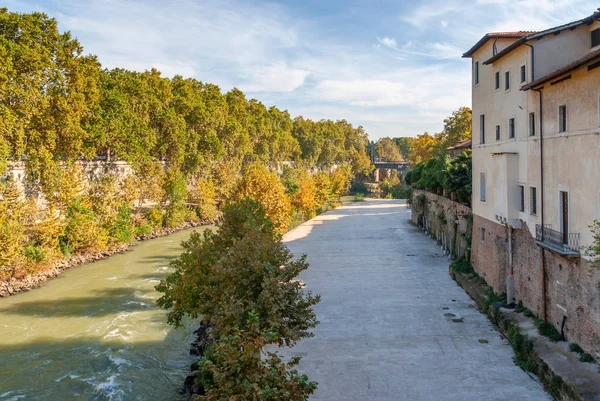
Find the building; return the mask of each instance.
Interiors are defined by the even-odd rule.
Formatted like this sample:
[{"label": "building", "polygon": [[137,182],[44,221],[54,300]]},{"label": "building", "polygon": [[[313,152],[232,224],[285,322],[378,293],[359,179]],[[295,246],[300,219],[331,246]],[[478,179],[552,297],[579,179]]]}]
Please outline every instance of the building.
[{"label": "building", "polygon": [[472,141],[470,140],[464,140],[456,143],[454,145],[447,148],[447,151],[451,159],[454,159],[467,150],[471,149],[471,145]]},{"label": "building", "polygon": [[509,301],[520,302],[559,329],[569,341],[578,343],[588,351],[600,354],[600,272],[586,252],[594,240],[589,225],[600,217],[600,82],[600,18],[599,11],[586,18],[540,32],[504,32],[487,34],[463,55],[472,59],[473,160],[473,221],[472,260],[475,270],[498,292],[506,292]]}]

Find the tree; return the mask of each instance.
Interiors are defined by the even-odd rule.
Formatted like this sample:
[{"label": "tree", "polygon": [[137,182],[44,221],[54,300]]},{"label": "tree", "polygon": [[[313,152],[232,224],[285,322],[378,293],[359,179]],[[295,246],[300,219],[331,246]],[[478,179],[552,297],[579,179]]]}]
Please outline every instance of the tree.
[{"label": "tree", "polygon": [[412,145],[416,138],[410,137],[399,137],[397,138],[393,138],[394,143],[395,142],[399,149],[402,160],[407,161],[411,160],[412,154]]},{"label": "tree", "polygon": [[264,207],[268,217],[272,220],[276,231],[281,234],[287,231],[290,222],[291,210],[291,203],[286,193],[285,188],[275,173],[270,172],[267,168],[259,163],[253,163],[248,167],[243,176],[234,195],[234,200],[241,200],[248,197],[257,201]]},{"label": "tree", "polygon": [[447,148],[460,141],[471,139],[472,133],[472,113],[470,108],[466,107],[462,107],[452,113],[452,115],[444,120],[444,127],[438,138],[438,146],[439,150],[438,153],[445,153]]},{"label": "tree", "polygon": [[191,203],[195,204],[196,214],[202,221],[211,221],[217,218],[217,212],[216,191],[215,186],[213,181],[206,179],[199,179],[193,190],[189,193],[190,201]]},{"label": "tree", "polygon": [[292,198],[292,205],[305,216],[309,216],[313,213],[317,206],[316,199],[316,187],[312,176],[305,170],[301,170],[300,176],[298,182],[298,186],[299,188]]},{"label": "tree", "polygon": [[14,274],[19,266],[24,262],[23,245],[27,239],[26,231],[23,223],[27,213],[27,209],[25,204],[21,198],[21,194],[15,182],[10,180],[4,183],[0,183],[0,242],[2,245],[0,248],[0,278],[4,279],[6,277]]},{"label": "tree", "polygon": [[320,171],[314,174],[313,178],[315,185],[315,201],[318,207],[322,207],[327,205],[331,201],[332,197],[332,186],[330,177],[327,171]]},{"label": "tree", "polygon": [[416,165],[420,163],[429,161],[433,155],[437,142],[436,138],[428,133],[426,131],[424,134],[418,135],[416,139],[412,143],[411,164]]},{"label": "tree", "polygon": [[333,197],[339,200],[343,194],[347,192],[350,186],[350,169],[348,165],[341,165],[330,174],[331,189],[331,193]]},{"label": "tree", "polygon": [[175,168],[171,168],[167,173],[164,185],[165,198],[168,203],[164,219],[164,223],[166,227],[176,227],[184,222],[188,214],[188,210],[185,204],[187,197],[187,183],[181,171]]},{"label": "tree", "polygon": [[446,176],[447,191],[456,193],[457,200],[462,203],[469,205],[471,204],[472,186],[472,157],[471,150],[467,150],[454,159],[450,162]]},{"label": "tree", "polygon": [[317,386],[292,369],[299,359],[285,365],[274,353],[263,351],[266,345],[292,346],[301,339],[312,335],[309,330],[318,324],[312,307],[319,301],[319,297],[303,292],[301,283],[296,280],[297,275],[308,267],[305,257],[295,260],[287,248],[283,245],[274,225],[267,216],[266,211],[258,202],[244,198],[225,207],[216,234],[206,230],[203,235],[194,233],[184,245],[184,253],[172,263],[176,270],[157,285],[157,290],[163,294],[157,302],[161,307],[169,309],[168,322],[177,326],[185,315],[195,317],[202,316],[204,322],[212,327],[211,336],[216,340],[199,362],[199,377],[207,399],[280,399],[305,400]]},{"label": "tree", "polygon": [[402,161],[402,157],[400,153],[399,149],[397,145],[394,141],[387,137],[378,140],[375,145],[375,150],[379,157],[384,160],[394,162],[398,161]]}]

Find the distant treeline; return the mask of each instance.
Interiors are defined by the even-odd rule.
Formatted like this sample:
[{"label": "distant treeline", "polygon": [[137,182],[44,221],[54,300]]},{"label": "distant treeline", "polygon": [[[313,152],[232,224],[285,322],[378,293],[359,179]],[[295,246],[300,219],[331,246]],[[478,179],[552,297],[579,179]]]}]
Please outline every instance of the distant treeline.
[{"label": "distant treeline", "polygon": [[26,160],[29,175],[44,185],[58,163],[99,157],[128,161],[132,163],[152,159],[160,160],[188,175],[210,175],[222,163],[239,172],[245,163],[256,161],[271,165],[284,161],[297,161],[308,167],[350,163],[357,174],[368,172],[370,163],[366,150],[368,138],[362,127],[354,127],[346,121],[312,121],[301,116],[292,119],[288,112],[266,106],[254,99],[249,99],[237,88],[223,94],[218,86],[179,76],[168,79],[155,70],[137,72],[121,69],[103,70],[95,55],[84,55],[83,46],[69,33],[59,33],[56,20],[42,13],[20,14],[0,8],[0,172],[5,169],[9,160]]}]

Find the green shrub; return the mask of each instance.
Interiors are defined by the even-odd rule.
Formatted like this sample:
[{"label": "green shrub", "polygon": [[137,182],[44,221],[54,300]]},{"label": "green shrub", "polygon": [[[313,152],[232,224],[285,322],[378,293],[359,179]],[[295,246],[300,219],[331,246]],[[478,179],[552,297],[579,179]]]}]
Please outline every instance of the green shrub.
[{"label": "green shrub", "polygon": [[113,225],[109,230],[109,234],[112,239],[119,243],[128,243],[132,240],[133,236],[133,222],[131,214],[131,210],[127,204],[123,204],[120,208],[118,212],[117,217]]},{"label": "green shrub", "polygon": [[575,352],[581,354],[585,353],[584,352],[584,351],[578,344],[574,343],[570,343],[569,345],[569,349],[571,352]]},{"label": "green shrub", "polygon": [[462,274],[475,274],[475,271],[473,267],[469,261],[468,262],[464,256],[463,256],[452,263],[451,265],[454,272]]},{"label": "green shrub", "polygon": [[351,193],[356,194],[365,194],[369,192],[369,190],[367,186],[364,182],[354,182],[351,186],[350,191]]},{"label": "green shrub", "polygon": [[594,363],[595,361],[592,355],[588,353],[584,353],[580,356],[579,360],[582,362],[587,363]]},{"label": "green shrub", "polygon": [[36,262],[40,262],[44,260],[45,259],[45,255],[43,250],[39,245],[34,242],[29,242],[24,245],[24,253],[26,258],[32,261]]},{"label": "green shrub", "polygon": [[552,342],[557,342],[562,340],[562,336],[554,326],[553,324],[545,322],[538,318],[535,319],[535,324],[538,330],[539,334],[549,338]]},{"label": "green shrub", "polygon": [[362,193],[356,193],[354,196],[354,200],[355,202],[360,201],[364,201],[364,194]]},{"label": "green shrub", "polygon": [[145,218],[152,227],[163,227],[164,215],[162,208],[158,205],[156,205],[156,206],[148,210],[145,215]]},{"label": "green shrub", "polygon": [[135,237],[138,237],[144,235],[149,235],[153,232],[153,228],[151,224],[148,222],[144,222],[143,224],[135,226],[134,233]]}]

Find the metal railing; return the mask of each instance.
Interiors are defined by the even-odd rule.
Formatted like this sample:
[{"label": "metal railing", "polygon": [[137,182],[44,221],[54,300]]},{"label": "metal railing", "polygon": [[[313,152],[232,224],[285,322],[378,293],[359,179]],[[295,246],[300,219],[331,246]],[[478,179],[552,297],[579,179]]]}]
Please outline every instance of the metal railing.
[{"label": "metal railing", "polygon": [[557,251],[564,254],[579,254],[579,245],[580,233],[568,233],[564,234],[551,228],[551,225],[546,225],[542,226],[536,223],[536,241],[540,242]]}]

